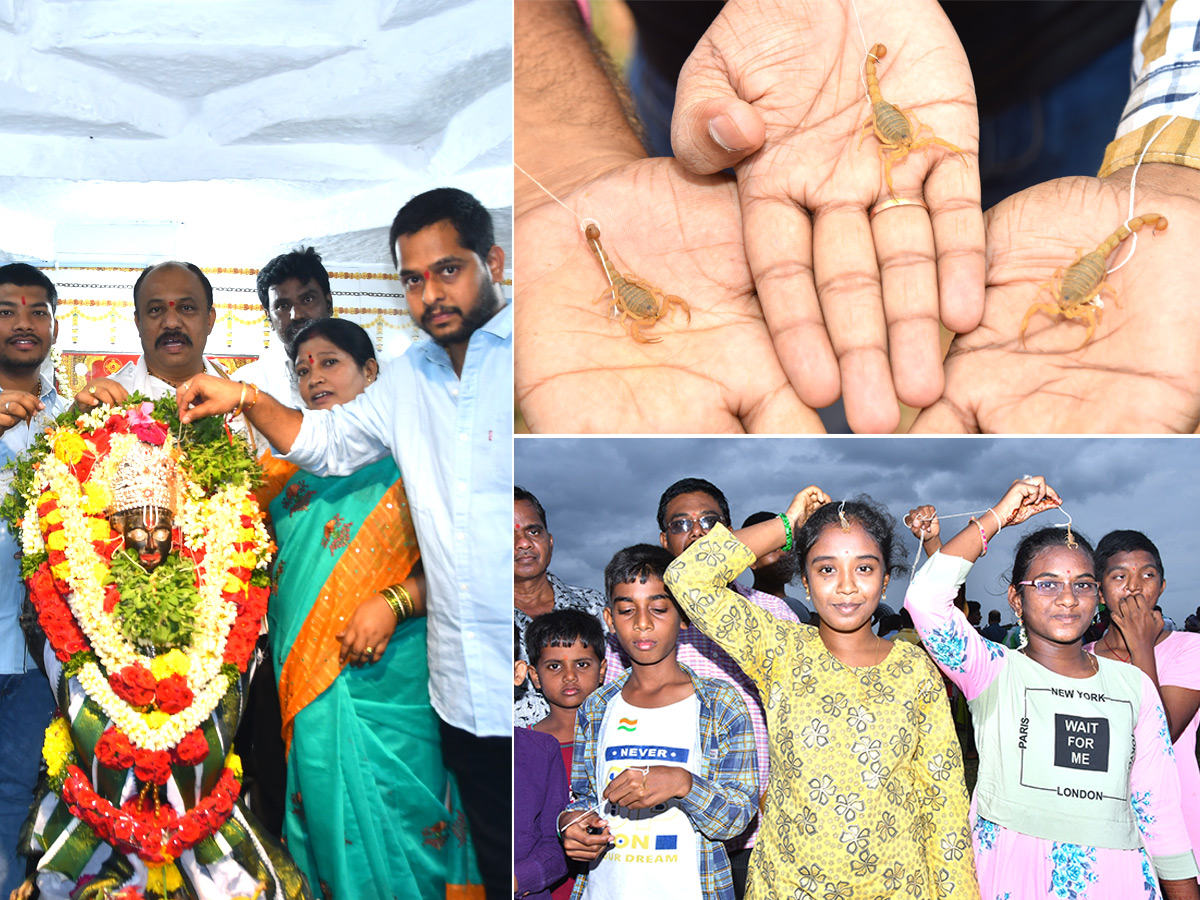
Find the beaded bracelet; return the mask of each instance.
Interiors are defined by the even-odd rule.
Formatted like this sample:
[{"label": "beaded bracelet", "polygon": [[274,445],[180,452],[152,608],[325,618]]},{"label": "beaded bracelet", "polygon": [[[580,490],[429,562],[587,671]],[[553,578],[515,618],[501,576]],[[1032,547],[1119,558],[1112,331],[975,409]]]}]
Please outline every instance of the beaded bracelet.
[{"label": "beaded bracelet", "polygon": [[794,540],[793,527],[791,521],[785,513],[777,514],[783,522],[785,528],[786,540],[781,549],[786,552],[792,550],[794,546]]},{"label": "beaded bracelet", "polygon": [[984,528],[976,518],[972,516],[969,520],[969,522],[974,523],[978,528],[980,533],[982,545],[982,551],[979,558],[986,556],[988,546],[988,542],[985,530]]}]

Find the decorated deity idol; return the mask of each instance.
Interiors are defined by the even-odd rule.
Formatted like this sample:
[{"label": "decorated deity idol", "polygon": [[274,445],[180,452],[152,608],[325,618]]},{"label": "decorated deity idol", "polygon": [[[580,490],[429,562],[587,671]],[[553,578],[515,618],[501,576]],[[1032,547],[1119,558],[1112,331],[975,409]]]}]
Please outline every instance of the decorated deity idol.
[{"label": "decorated deity idol", "polygon": [[133,900],[137,898],[309,898],[308,888],[281,846],[262,831],[239,803],[241,766],[231,749],[268,593],[271,545],[251,489],[259,473],[249,449],[216,418],[180,428],[173,399],[149,403],[135,396],[121,406],[61,416],[22,458],[4,512],[23,547],[22,569],[46,644],[43,659],[60,707],[44,741],[45,776],[23,833],[22,848],[37,860],[36,886],[44,898]]}]

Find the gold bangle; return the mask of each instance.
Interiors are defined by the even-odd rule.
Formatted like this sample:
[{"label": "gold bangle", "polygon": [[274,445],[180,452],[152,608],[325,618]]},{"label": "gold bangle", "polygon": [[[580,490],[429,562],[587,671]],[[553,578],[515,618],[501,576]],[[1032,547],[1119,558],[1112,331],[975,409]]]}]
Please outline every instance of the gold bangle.
[{"label": "gold bangle", "polygon": [[242,382],[240,398],[237,405],[232,412],[232,416],[235,418],[241,414],[246,397],[246,384]]},{"label": "gold bangle", "polygon": [[400,600],[405,612],[404,619],[412,618],[415,612],[414,602],[410,594],[402,584],[394,585],[394,589],[400,596]]},{"label": "gold bangle", "polygon": [[379,593],[385,598],[397,619],[398,624],[414,616],[415,609],[412,597],[402,584],[397,584],[380,589]]},{"label": "gold bangle", "polygon": [[254,394],[249,404],[244,407],[243,411],[248,411],[254,407],[258,401],[259,397],[260,391],[256,384],[252,383],[248,383],[249,387],[253,388]]}]

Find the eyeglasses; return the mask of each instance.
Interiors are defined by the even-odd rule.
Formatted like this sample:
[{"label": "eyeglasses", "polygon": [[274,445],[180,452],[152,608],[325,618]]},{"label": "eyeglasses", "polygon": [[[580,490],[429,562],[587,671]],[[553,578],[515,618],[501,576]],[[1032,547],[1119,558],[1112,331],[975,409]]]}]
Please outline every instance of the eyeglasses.
[{"label": "eyeglasses", "polygon": [[667,533],[675,535],[679,535],[691,532],[697,523],[703,532],[708,532],[717,524],[723,521],[719,515],[705,515],[696,519],[685,517],[672,519],[667,524]]},{"label": "eyeglasses", "polygon": [[[1065,582],[1056,580],[1019,581],[1018,586],[1033,586],[1038,595],[1044,597],[1057,597],[1064,591]],[[1069,583],[1073,594],[1076,598],[1093,598],[1098,595],[1099,585],[1097,581],[1076,581]]]}]

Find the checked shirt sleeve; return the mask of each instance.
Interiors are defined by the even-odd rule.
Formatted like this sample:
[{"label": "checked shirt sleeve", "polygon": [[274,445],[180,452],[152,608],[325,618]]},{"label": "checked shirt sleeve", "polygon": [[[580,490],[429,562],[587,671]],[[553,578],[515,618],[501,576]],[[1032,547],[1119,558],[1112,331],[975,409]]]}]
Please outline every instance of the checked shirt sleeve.
[{"label": "checked shirt sleeve", "polygon": [[1104,177],[1122,168],[1135,165],[1149,142],[1173,116],[1178,116],[1155,141],[1145,156],[1145,162],[1165,162],[1200,169],[1200,2],[1196,0],[1146,0],[1134,37],[1134,83],[1113,142],[1108,146],[1099,175]]},{"label": "checked shirt sleeve", "polygon": [[715,685],[713,709],[701,713],[702,740],[710,760],[706,775],[693,776],[692,790],[681,799],[681,806],[698,832],[716,841],[735,838],[745,830],[756,810],[758,790],[756,747],[752,724],[744,702],[734,689],[714,680],[708,680],[708,685]]}]

